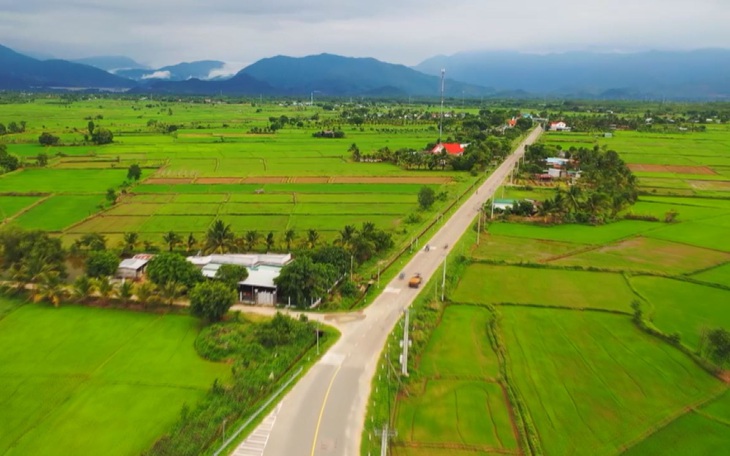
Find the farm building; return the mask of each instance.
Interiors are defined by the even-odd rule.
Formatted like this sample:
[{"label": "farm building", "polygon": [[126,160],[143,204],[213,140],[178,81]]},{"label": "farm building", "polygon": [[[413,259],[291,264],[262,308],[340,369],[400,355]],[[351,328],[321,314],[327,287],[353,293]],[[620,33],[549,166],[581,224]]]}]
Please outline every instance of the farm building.
[{"label": "farm building", "polygon": [[495,199],[492,201],[492,205],[493,209],[501,210],[503,211],[509,208],[513,208],[514,203],[518,201],[514,199]]},{"label": "farm building", "polygon": [[242,302],[265,305],[274,305],[277,301],[276,286],[273,280],[279,276],[282,267],[292,261],[291,254],[213,254],[215,255],[187,257],[187,260],[200,268],[204,276],[208,278],[214,278],[218,269],[225,264],[231,264],[246,267],[249,275],[246,280],[240,282],[238,287],[239,299]]},{"label": "farm building", "polygon": [[466,147],[470,144],[466,143],[461,144],[459,143],[439,143],[430,151],[434,154],[439,154],[445,150],[447,154],[454,156],[459,156],[463,154]]},{"label": "farm building", "polygon": [[154,255],[148,254],[138,254],[131,258],[122,260],[119,265],[116,274],[117,277],[125,279],[137,279],[141,277],[147,264]]},{"label": "farm building", "polygon": [[561,121],[557,121],[559,122],[553,122],[549,124],[549,130],[558,131],[569,131],[570,127],[567,126],[565,122]]}]

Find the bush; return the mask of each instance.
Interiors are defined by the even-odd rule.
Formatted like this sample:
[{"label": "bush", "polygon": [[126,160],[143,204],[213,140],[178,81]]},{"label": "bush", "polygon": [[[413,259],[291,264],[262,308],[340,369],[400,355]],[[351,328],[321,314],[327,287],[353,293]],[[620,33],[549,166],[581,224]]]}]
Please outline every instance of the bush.
[{"label": "bush", "polygon": [[236,300],[236,295],[235,291],[231,290],[227,284],[219,282],[203,282],[197,284],[189,294],[191,314],[211,322],[219,321],[225,315]]},{"label": "bush", "polygon": [[175,253],[161,253],[152,258],[148,264],[147,269],[147,275],[150,281],[159,286],[162,286],[170,282],[183,284],[189,289],[193,289],[194,285],[204,279],[200,270],[182,256]]},{"label": "bush", "polygon": [[86,262],[86,272],[89,277],[95,278],[111,276],[115,274],[119,264],[119,258],[114,253],[104,250],[90,252]]}]

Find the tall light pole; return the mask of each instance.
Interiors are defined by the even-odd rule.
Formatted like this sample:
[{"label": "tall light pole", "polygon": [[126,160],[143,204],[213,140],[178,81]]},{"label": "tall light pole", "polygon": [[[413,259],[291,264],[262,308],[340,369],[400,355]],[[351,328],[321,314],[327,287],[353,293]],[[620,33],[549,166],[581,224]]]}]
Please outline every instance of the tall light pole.
[{"label": "tall light pole", "polygon": [[407,307],[404,312],[405,313],[403,339],[401,343],[402,344],[401,365],[401,374],[408,377],[408,350],[410,342],[409,337],[409,310]]},{"label": "tall light pole", "polygon": [[441,144],[442,140],[443,113],[444,103],[444,87],[445,69],[441,69],[441,90],[440,111],[439,134],[439,144]]}]

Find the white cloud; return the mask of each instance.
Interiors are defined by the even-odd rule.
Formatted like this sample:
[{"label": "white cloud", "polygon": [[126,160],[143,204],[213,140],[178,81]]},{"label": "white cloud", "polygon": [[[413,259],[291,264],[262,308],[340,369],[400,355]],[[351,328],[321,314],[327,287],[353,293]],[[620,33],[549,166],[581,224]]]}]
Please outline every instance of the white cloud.
[{"label": "white cloud", "polygon": [[226,63],[221,67],[211,70],[208,75],[206,79],[212,79],[222,77],[229,77],[233,76],[241,70],[245,65],[238,63]]},{"label": "white cloud", "polygon": [[148,74],[144,75],[140,78],[144,80],[149,79],[170,79],[171,75],[171,71],[155,71],[155,72]]}]

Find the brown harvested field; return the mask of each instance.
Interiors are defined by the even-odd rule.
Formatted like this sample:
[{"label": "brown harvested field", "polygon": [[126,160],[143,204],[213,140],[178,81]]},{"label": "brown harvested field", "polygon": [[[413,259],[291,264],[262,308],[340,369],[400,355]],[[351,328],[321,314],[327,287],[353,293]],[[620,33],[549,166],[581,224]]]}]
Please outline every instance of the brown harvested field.
[{"label": "brown harvested field", "polygon": [[248,184],[270,184],[285,183],[288,178],[286,177],[279,177],[273,176],[269,177],[261,176],[254,177],[246,177],[240,182]]},{"label": "brown harvested field", "polygon": [[331,183],[372,184],[444,184],[452,181],[451,177],[436,176],[426,177],[372,177],[344,176],[337,176],[332,178]]},{"label": "brown harvested field", "polygon": [[678,243],[639,236],[585,252],[567,256],[550,262],[552,264],[570,266],[597,267],[618,270],[646,271],[676,274],[682,274],[691,272],[729,261],[730,255],[726,253]]},{"label": "brown harvested field", "polygon": [[293,177],[291,182],[301,184],[322,184],[330,182],[330,178],[325,176],[315,177],[303,177]]},{"label": "brown harvested field", "polygon": [[730,181],[707,181],[689,180],[685,181],[694,188],[702,190],[728,191],[730,191]]},{"label": "brown harvested field", "polygon": [[640,172],[670,173],[683,174],[708,175],[715,175],[718,173],[706,166],[692,166],[670,165],[642,164],[627,164],[631,171]]},{"label": "brown harvested field", "polygon": [[144,181],[145,184],[170,184],[174,185],[179,184],[189,184],[193,182],[194,178],[150,178]]},{"label": "brown harvested field", "polygon": [[241,183],[242,179],[234,177],[226,178],[228,177],[221,177],[217,178],[197,178],[195,181],[196,184],[236,184]]}]

